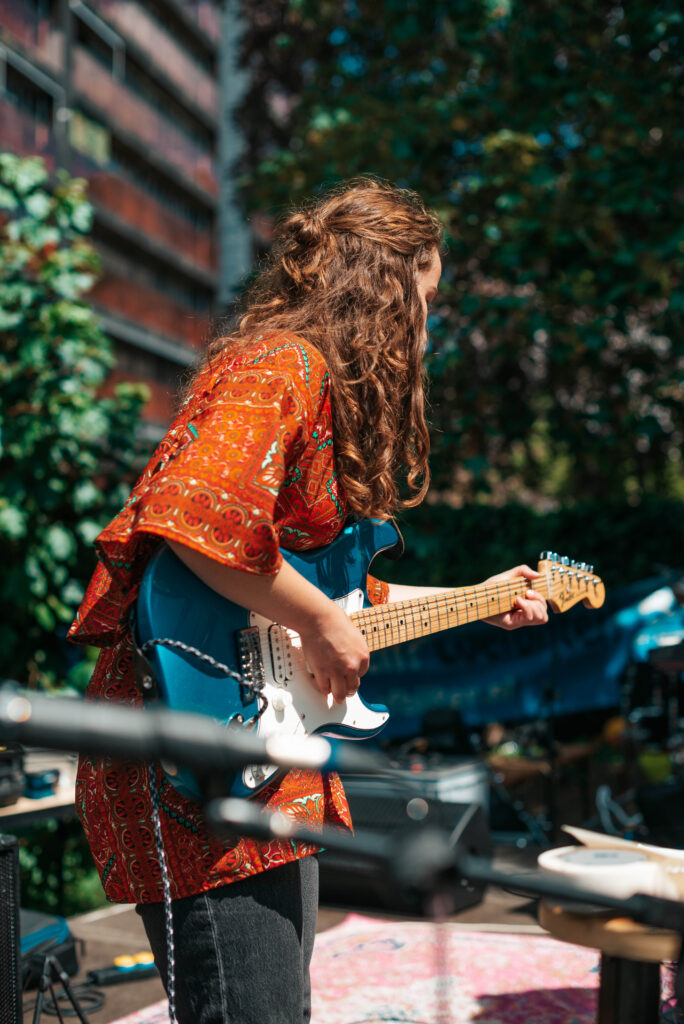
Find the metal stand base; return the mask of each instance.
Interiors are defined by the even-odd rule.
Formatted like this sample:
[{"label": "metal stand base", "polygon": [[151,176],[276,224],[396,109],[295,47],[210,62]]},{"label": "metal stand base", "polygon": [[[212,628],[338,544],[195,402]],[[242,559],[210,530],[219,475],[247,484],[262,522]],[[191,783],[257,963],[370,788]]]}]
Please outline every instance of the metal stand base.
[{"label": "metal stand base", "polygon": [[47,954],[44,960],[38,987],[38,994],[36,1000],[33,1020],[33,1024],[38,1024],[42,1011],[46,991],[49,990],[57,1017],[62,1024],[64,1019],[59,1006],[58,995],[55,990],[54,981],[60,982],[64,992],[72,1006],[69,1016],[76,1016],[82,1024],[89,1024],[72,990],[68,975],[56,957]]}]

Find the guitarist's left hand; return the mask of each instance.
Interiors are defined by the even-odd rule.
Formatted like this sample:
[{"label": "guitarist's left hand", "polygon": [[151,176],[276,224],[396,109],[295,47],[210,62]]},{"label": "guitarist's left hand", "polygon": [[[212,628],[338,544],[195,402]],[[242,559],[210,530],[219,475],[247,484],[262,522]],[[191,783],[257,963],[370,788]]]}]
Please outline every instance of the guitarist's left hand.
[{"label": "guitarist's left hand", "polygon": [[[548,611],[545,597],[530,586],[523,595],[516,597],[516,608],[512,611],[492,616],[482,620],[488,623],[510,631],[524,626],[545,624],[548,620]],[[536,579],[540,579],[540,574],[526,565],[521,565],[507,571],[491,577],[484,582],[512,579],[522,577],[532,585]]]}]

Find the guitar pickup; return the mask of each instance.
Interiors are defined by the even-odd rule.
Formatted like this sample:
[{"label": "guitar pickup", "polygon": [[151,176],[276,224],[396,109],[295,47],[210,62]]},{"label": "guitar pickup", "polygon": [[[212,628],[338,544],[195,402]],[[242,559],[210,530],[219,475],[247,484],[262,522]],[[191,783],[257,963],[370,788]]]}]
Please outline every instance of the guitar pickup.
[{"label": "guitar pickup", "polygon": [[273,622],[267,631],[272,662],[273,677],[276,682],[282,685],[287,685],[287,681],[294,677],[293,651],[294,646],[301,649],[301,639],[297,633]]},{"label": "guitar pickup", "polygon": [[256,692],[264,686],[265,678],[259,628],[255,626],[238,631],[237,636],[238,653],[240,664],[240,672],[244,681],[240,687],[242,704],[246,705],[252,703],[256,698]]}]

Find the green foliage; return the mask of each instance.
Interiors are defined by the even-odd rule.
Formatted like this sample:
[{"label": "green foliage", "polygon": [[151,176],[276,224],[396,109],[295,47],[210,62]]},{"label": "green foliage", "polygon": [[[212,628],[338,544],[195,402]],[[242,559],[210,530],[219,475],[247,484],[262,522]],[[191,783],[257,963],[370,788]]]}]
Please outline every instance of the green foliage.
[{"label": "green foliage", "polygon": [[[98,257],[85,236],[92,222],[92,208],[86,199],[86,182],[59,171],[53,185],[41,160],[0,153],[0,385],[0,535],[4,569],[0,583],[3,616],[0,625],[0,644],[3,654],[3,674],[32,685],[51,687],[64,683],[69,655],[63,639],[93,567],[92,539],[126,498],[135,461],[134,428],[147,393],[143,386],[123,385],[107,398],[101,392],[113,360],[112,347],[82,296],[94,283],[99,267]],[[72,681],[82,687],[87,673],[79,666]]]},{"label": "green foliage", "polygon": [[53,819],[19,833],[20,883],[23,908],[69,916],[86,912],[106,904],[106,899],[79,822],[75,820],[59,822]]},{"label": "green foliage", "polygon": [[273,212],[327,184],[367,171],[416,189],[439,214],[447,232],[444,286],[431,323],[435,349],[431,357],[434,488],[442,495],[501,504],[510,499],[550,506],[597,497],[634,501],[660,493],[681,497],[684,479],[681,449],[684,438],[684,298],[678,289],[683,244],[681,234],[682,122],[676,89],[681,66],[682,14],[674,0],[640,0],[624,5],[543,0],[466,3],[461,0],[353,0],[276,0],[243,7],[249,27],[243,45],[254,83],[243,112],[249,147],[243,166],[243,194],[250,209]]},{"label": "green foliage", "polygon": [[372,569],[384,579],[420,585],[449,586],[474,584],[523,560],[535,569],[540,550],[550,550],[593,565],[610,590],[670,569],[681,570],[684,565],[684,502],[647,496],[636,508],[623,501],[589,501],[544,513],[522,504],[510,503],[505,506],[471,505],[456,509],[443,505],[424,505],[407,513],[405,523],[400,524],[406,547],[406,554],[397,563],[378,559]]}]

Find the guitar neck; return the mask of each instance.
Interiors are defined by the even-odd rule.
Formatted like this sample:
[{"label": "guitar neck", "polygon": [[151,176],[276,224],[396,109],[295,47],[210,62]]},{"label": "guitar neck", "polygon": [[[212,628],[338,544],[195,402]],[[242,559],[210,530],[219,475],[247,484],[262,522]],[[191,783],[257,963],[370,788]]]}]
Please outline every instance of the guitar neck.
[{"label": "guitar neck", "polygon": [[522,577],[485,583],[470,587],[460,588],[428,596],[382,605],[376,605],[351,614],[351,618],[366,638],[369,650],[373,651],[510,611],[515,607],[516,598],[523,595],[531,586],[545,597],[553,597],[554,581],[543,575],[532,584]]}]

